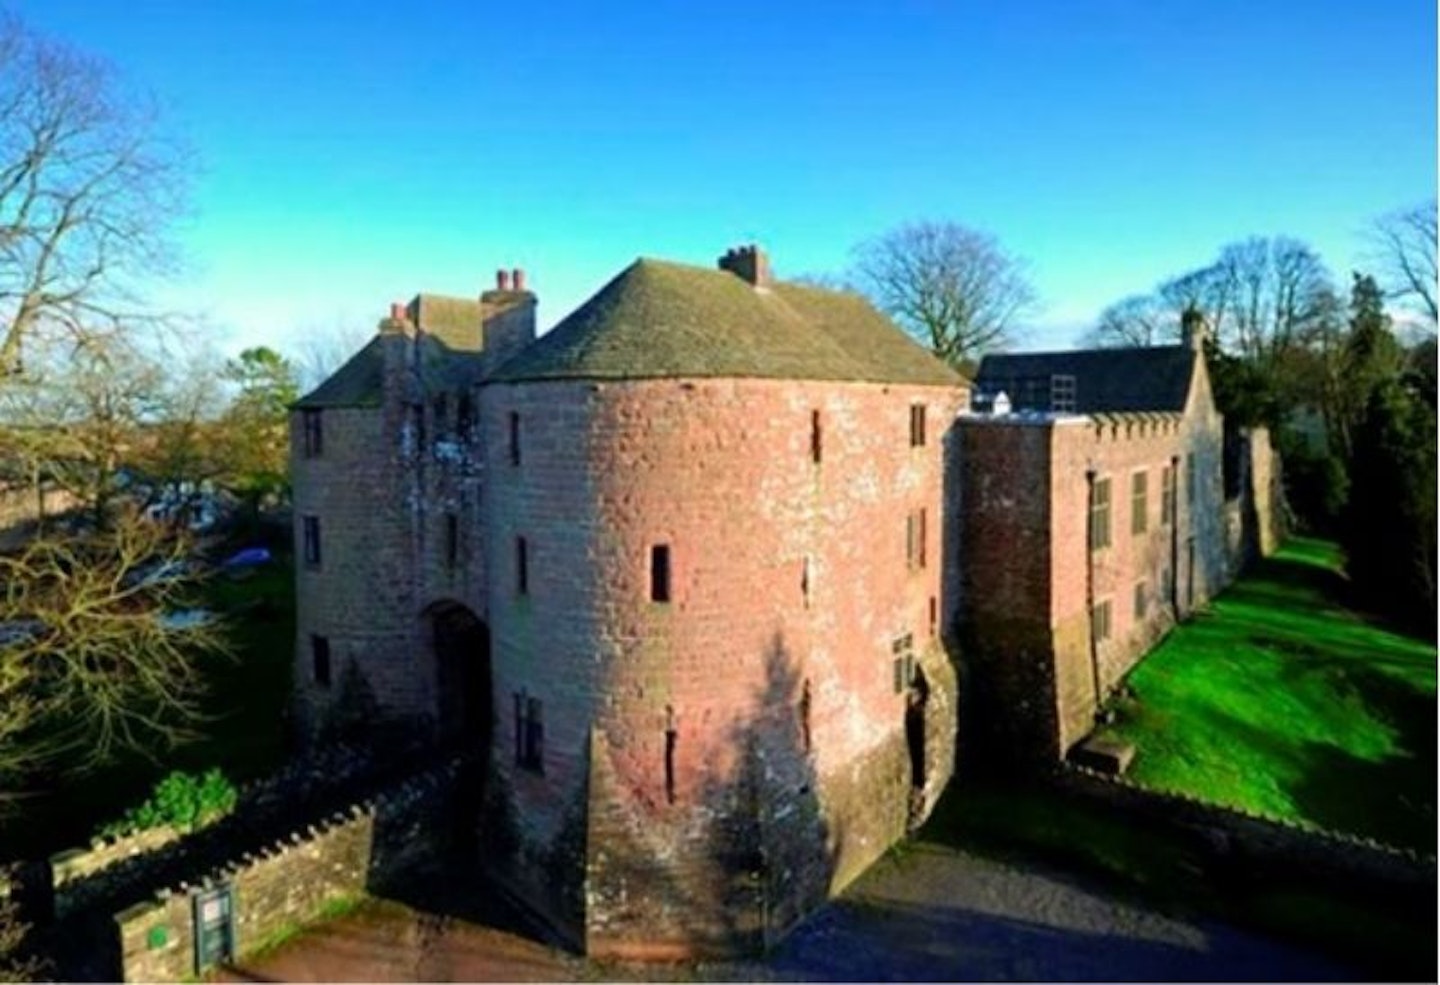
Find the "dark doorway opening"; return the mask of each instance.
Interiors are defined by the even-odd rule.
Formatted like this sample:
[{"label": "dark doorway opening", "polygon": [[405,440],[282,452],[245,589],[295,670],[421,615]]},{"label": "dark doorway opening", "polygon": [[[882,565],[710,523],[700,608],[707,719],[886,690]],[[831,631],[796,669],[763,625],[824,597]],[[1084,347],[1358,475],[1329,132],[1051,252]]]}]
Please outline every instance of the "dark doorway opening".
[{"label": "dark doorway opening", "polygon": [[915,791],[923,790],[926,780],[926,712],[929,695],[929,688],[923,671],[916,667],[908,692],[905,716],[905,731],[911,770],[911,786]]},{"label": "dark doorway opening", "polygon": [[482,752],[488,751],[493,727],[493,700],[491,678],[490,635],[487,626],[468,608],[455,602],[441,602],[429,610],[431,642],[436,665],[438,731],[442,743],[465,746]]}]

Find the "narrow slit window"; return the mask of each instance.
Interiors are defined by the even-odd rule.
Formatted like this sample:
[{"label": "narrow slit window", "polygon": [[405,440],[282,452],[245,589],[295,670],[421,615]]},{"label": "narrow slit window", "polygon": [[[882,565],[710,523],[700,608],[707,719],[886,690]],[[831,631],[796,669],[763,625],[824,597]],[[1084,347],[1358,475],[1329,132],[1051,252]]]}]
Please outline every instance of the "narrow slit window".
[{"label": "narrow slit window", "polygon": [[667,804],[675,804],[675,797],[676,776],[675,769],[675,756],[678,734],[673,709],[667,705],[666,714],[664,774]]},{"label": "narrow slit window", "polygon": [[671,562],[669,545],[665,544],[652,545],[650,571],[650,596],[652,602],[668,603],[671,599]]},{"label": "narrow slit window", "polygon": [[313,568],[320,567],[321,560],[320,519],[315,516],[305,516],[302,521],[303,539],[303,554],[306,565]]},{"label": "narrow slit window", "polygon": [[918,567],[924,569],[927,563],[927,525],[928,513],[927,509],[923,508],[918,512]]},{"label": "narrow slit window", "polygon": [[521,464],[520,426],[520,414],[511,411],[508,418],[508,439],[509,461],[512,466],[517,466]]},{"label": "narrow slit window", "polygon": [[418,403],[411,406],[411,412],[415,441],[415,451],[417,455],[423,455],[426,445],[427,438],[426,425],[426,409],[424,403]]},{"label": "narrow slit window", "polygon": [[823,437],[820,411],[814,410],[811,416],[811,449],[812,461],[817,464],[821,463],[823,451]]},{"label": "narrow slit window", "polygon": [[543,706],[540,699],[528,696],[524,691],[514,694],[516,733],[516,762],[520,768],[543,775],[543,745],[544,739]]},{"label": "narrow slit window", "polygon": [[1146,617],[1148,605],[1147,585],[1144,581],[1136,582],[1134,587],[1133,614],[1135,621],[1140,622]]},{"label": "narrow slit window", "polygon": [[318,635],[311,635],[312,661],[312,677],[315,684],[321,687],[328,688],[332,683],[331,652],[329,637]]},{"label": "narrow slit window", "polygon": [[910,406],[910,447],[920,447],[926,445],[926,407],[922,404],[915,404]]},{"label": "narrow slit window", "polygon": [[930,596],[928,602],[928,614],[929,636],[932,638],[936,637],[938,630],[938,604],[935,596]]},{"label": "narrow slit window", "polygon": [[303,433],[303,449],[305,458],[315,458],[320,457],[323,451],[323,419],[321,410],[311,408],[302,411]]},{"label": "narrow slit window", "polygon": [[445,555],[446,567],[452,569],[457,566],[459,554],[459,526],[458,517],[453,513],[446,513],[445,518]]},{"label": "narrow slit window", "polygon": [[528,594],[528,544],[525,537],[516,537],[516,590],[518,595],[524,596]]},{"label": "narrow slit window", "polygon": [[799,721],[800,725],[803,751],[809,754],[812,746],[811,723],[811,714],[812,700],[810,679],[806,678],[803,682],[801,696],[799,700]]},{"label": "narrow slit window", "polygon": [[474,419],[474,407],[470,394],[466,393],[460,395],[457,401],[456,422],[457,434],[463,439],[468,439],[473,429]]},{"label": "narrow slit window", "polygon": [[448,426],[449,406],[447,394],[442,393],[435,396],[432,403],[434,422],[437,435],[444,433]]}]

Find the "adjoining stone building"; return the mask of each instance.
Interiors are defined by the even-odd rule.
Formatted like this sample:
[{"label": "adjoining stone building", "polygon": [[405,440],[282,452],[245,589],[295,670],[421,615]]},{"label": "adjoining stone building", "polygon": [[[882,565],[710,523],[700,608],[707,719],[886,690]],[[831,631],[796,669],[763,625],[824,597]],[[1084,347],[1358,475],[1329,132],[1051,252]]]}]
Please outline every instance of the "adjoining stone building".
[{"label": "adjoining stone building", "polygon": [[[981,363],[975,383],[977,412],[960,416],[956,441],[960,466],[954,505],[959,540],[961,653],[971,670],[973,711],[1000,752],[1054,761],[1092,730],[1097,709],[1126,673],[1171,626],[1221,589],[1238,565],[1227,547],[1227,516],[1240,514],[1223,487],[1224,426],[1214,402],[1202,349],[1203,324],[1193,315],[1186,318],[1184,342],[1175,346],[987,356]],[[1245,442],[1264,459],[1253,471],[1269,483],[1268,444],[1262,434]],[[1250,503],[1250,515],[1271,516],[1269,484]]]},{"label": "adjoining stone building", "polygon": [[295,408],[292,428],[298,573],[297,710],[315,733],[401,721],[480,748],[487,765],[480,818],[483,863],[514,893],[590,954],[654,957],[723,952],[765,945],[863,870],[929,812],[953,770],[956,675],[939,637],[953,619],[955,559],[946,549],[945,448],[956,413],[968,405],[968,386],[855,295],[773,281],[765,254],[752,247],[727,253],[716,271],[645,259],[632,264],[542,339],[534,339],[534,300],[517,272],[474,301],[423,296],[393,310],[372,342]]}]

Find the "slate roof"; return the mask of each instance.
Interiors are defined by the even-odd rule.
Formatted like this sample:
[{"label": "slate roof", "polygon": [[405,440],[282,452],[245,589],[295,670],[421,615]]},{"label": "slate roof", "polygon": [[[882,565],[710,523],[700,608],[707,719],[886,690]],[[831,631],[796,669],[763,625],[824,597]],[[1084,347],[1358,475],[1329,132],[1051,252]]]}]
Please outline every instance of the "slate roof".
[{"label": "slate roof", "polygon": [[[407,305],[407,316],[421,326],[420,361],[422,372],[431,384],[449,389],[458,389],[474,382],[479,378],[481,363],[477,357],[482,345],[482,307],[479,300],[421,293]],[[318,387],[295,403],[296,408],[374,407],[381,404],[385,346],[413,344],[410,338],[398,330],[381,331]]]},{"label": "slate roof", "polygon": [[382,398],[382,384],[384,360],[383,346],[387,344],[404,344],[404,337],[398,334],[377,334],[319,386],[296,402],[294,406],[303,409],[315,409],[331,407],[360,407],[379,406]]},{"label": "slate roof", "polygon": [[509,382],[551,379],[629,379],[691,377],[727,377],[838,380],[956,386],[964,380],[908,337],[859,295],[779,282],[760,290],[730,272],[642,258],[630,265],[547,334],[506,362],[492,379]]},{"label": "slate roof", "polygon": [[1155,411],[1183,412],[1188,398],[1196,355],[1187,345],[988,355],[982,360],[975,381],[976,390],[990,396],[1005,391],[1014,410],[1056,410],[1051,401],[1054,377],[1074,377],[1074,413],[1088,414]]}]

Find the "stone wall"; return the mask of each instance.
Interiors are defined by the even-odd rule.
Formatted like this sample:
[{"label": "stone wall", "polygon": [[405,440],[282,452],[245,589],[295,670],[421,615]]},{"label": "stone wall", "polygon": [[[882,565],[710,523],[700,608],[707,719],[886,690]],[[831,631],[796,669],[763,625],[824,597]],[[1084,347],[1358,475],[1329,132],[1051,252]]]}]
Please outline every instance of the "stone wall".
[{"label": "stone wall", "polygon": [[[960,448],[949,498],[958,518],[958,550],[963,556],[959,626],[971,697],[992,754],[1055,761],[1092,729],[1095,710],[1126,673],[1174,624],[1217,591],[1227,576],[1217,415],[1194,398],[1187,414],[1045,415],[965,415],[958,422]],[[1093,551],[1089,547],[1092,483],[1109,483],[1109,543]],[[1108,607],[1109,635],[1092,634],[1092,610]],[[1144,529],[1136,530],[1134,484],[1143,476]],[[1162,513],[1167,470],[1174,476],[1174,518]]]},{"label": "stone wall", "polygon": [[[541,859],[565,859],[578,803],[590,814],[585,926],[574,926],[575,875],[556,870],[514,890],[592,949],[665,946],[710,949],[737,929],[706,925],[722,915],[707,903],[732,892],[729,869],[709,864],[765,819],[738,799],[753,761],[809,790],[820,822],[835,840],[820,856],[872,858],[903,833],[910,800],[907,766],[902,790],[862,781],[872,799],[893,803],[896,818],[875,828],[848,814],[866,799],[846,792],[856,769],[897,747],[904,755],[905,689],[894,685],[899,639],[916,655],[938,644],[942,599],[943,447],[962,390],[747,379],[500,384],[483,389],[487,487],[484,518],[496,697],[496,790],[505,790],[522,854]],[[515,762],[520,697],[544,703],[543,774]],[[651,601],[652,547],[669,548],[670,600]],[[813,842],[814,826],[793,827],[788,816],[766,829],[781,843],[771,857],[788,856],[791,838]],[[953,676],[937,672],[930,684],[954,731]],[[912,449],[908,436],[911,403],[927,404],[927,442]],[[829,884],[833,871],[820,880],[801,873],[783,885],[796,901]],[[663,881],[686,873],[681,901],[662,911]],[[519,464],[510,455],[510,414],[518,415]],[[907,518],[913,516],[918,542],[907,564]],[[519,590],[519,539],[524,537],[526,587]],[[752,794],[759,806],[782,794],[766,789]],[[617,915],[622,897],[634,919]],[[780,911],[778,888],[765,898]]]},{"label": "stone wall", "polygon": [[1436,857],[1384,845],[1374,840],[1264,816],[1205,802],[1185,795],[1147,789],[1126,780],[1067,764],[1049,775],[1055,787],[1066,794],[1109,806],[1136,822],[1153,823],[1192,836],[1214,857],[1243,865],[1274,865],[1309,876],[1331,878],[1342,884],[1420,893],[1433,900],[1436,882]]},{"label": "stone wall", "polygon": [[285,835],[219,863],[184,880],[158,888],[152,895],[115,913],[113,920],[120,959],[120,981],[178,981],[195,973],[194,900],[198,894],[220,885],[232,888],[235,954],[239,959],[278,935],[314,919],[332,902],[369,893],[383,895],[414,882],[432,878],[445,857],[451,787],[458,766],[452,763],[393,785],[344,809],[335,811],[296,828]]}]

